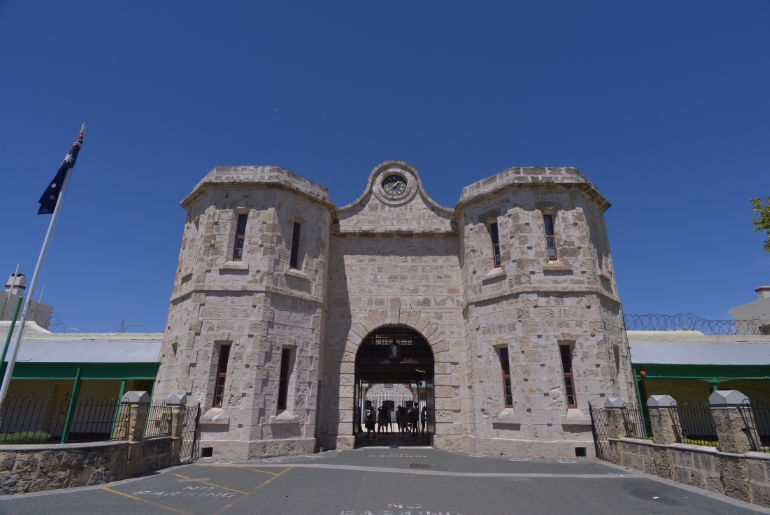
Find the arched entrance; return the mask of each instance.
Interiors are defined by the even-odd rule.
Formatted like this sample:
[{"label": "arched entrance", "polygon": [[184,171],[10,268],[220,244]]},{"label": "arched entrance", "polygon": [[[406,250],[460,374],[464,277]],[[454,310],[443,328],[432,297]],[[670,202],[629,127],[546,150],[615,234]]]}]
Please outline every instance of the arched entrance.
[{"label": "arched entrance", "polygon": [[[431,445],[434,432],[434,390],[433,386],[434,360],[431,347],[422,335],[408,327],[393,325],[380,327],[365,337],[357,352],[355,371],[354,433],[357,446],[368,445]],[[378,419],[375,427],[376,438],[368,440],[365,426],[366,412],[370,406],[374,409],[379,420],[380,416],[379,408],[387,408],[386,424],[381,424]],[[416,425],[409,412],[414,408],[418,412]],[[425,407],[426,422],[423,430],[422,412]]]}]

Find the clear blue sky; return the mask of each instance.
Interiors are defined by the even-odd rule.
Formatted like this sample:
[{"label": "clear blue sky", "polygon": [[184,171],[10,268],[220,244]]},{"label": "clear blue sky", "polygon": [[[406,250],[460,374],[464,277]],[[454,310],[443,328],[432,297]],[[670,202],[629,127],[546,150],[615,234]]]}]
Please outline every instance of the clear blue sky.
[{"label": "clear blue sky", "polygon": [[89,125],[40,285],[63,322],[56,330],[115,331],[121,319],[157,332],[164,328],[185,217],[179,202],[215,165],[279,165],[328,187],[333,201],[342,206],[358,197],[373,166],[388,159],[404,160],[417,167],[429,195],[445,206],[455,206],[463,186],[513,166],[575,166],[614,204],[606,214],[621,296],[627,313],[694,313],[707,318],[729,318],[729,307],[754,300],[754,287],[770,283],[770,255],[762,250],[763,235],[751,231],[749,198],[770,195],[770,1],[713,2],[701,0],[692,2],[308,2],[0,2],[0,214],[2,218],[0,273],[4,281],[18,263],[30,278],[49,217],[36,215],[38,200],[84,120]]}]

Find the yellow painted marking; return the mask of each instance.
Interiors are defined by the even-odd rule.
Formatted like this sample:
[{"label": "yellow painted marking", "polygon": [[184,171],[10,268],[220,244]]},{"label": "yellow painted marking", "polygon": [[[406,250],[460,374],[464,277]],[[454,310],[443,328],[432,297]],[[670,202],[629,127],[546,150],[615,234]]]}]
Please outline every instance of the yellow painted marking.
[{"label": "yellow painted marking", "polygon": [[171,507],[160,504],[154,503],[145,499],[138,497],[122,492],[109,488],[105,487],[103,490],[126,497],[135,500],[141,501],[149,504],[154,505],[173,512],[183,515],[190,515],[185,512],[175,509]]},{"label": "yellow painted marking", "polygon": [[213,513],[215,514],[212,515],[216,515],[223,512],[223,511],[232,507],[234,505],[230,504],[227,504],[219,510]]},{"label": "yellow painted marking", "polygon": [[248,492],[246,492],[239,490],[226,487],[216,484],[192,478],[178,474],[172,474],[175,476],[203,484],[238,493],[248,495]]},{"label": "yellow painted marking", "polygon": [[252,471],[257,472],[268,474],[276,476],[280,474],[276,473],[248,467],[239,466],[238,468],[244,469]]},{"label": "yellow painted marking", "polygon": [[275,475],[255,488],[253,491],[260,488],[265,485],[271,482],[279,477],[293,468],[295,467],[291,466],[284,470],[278,474]]}]

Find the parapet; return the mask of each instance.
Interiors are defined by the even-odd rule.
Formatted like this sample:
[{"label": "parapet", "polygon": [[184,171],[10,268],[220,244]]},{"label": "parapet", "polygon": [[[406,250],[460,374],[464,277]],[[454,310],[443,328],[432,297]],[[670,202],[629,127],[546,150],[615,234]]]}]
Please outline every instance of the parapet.
[{"label": "parapet", "polygon": [[218,166],[210,172],[194,187],[192,191],[180,204],[186,209],[209,189],[213,185],[236,187],[255,186],[255,185],[270,186],[290,190],[325,204],[333,209],[327,188],[282,168],[275,166]]},{"label": "parapet", "polygon": [[605,211],[611,206],[610,202],[602,196],[594,185],[576,169],[571,167],[512,167],[487,178],[483,179],[463,188],[459,202],[458,207],[513,185],[576,185]]}]

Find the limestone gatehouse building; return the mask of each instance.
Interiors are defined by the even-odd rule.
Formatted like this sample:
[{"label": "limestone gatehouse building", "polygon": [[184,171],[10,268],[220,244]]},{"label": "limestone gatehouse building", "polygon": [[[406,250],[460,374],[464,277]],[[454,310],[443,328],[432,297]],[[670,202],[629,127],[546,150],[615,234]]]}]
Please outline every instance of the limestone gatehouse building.
[{"label": "limestone gatehouse building", "polygon": [[441,449],[520,456],[569,457],[594,454],[588,403],[604,403],[606,397],[635,398],[628,348],[604,216],[610,204],[576,168],[511,168],[465,187],[454,209],[439,205],[429,197],[416,170],[402,161],[387,161],[374,168],[359,199],[340,208],[331,202],[326,188],[283,169],[269,166],[215,167],[181,203],[187,213],[154,397],[186,392],[190,402],[201,402],[200,443],[203,454],[227,460],[313,452],[318,449],[349,449],[361,444],[368,409],[400,405],[425,412],[425,429],[410,433],[389,427],[402,444],[411,441]]}]

